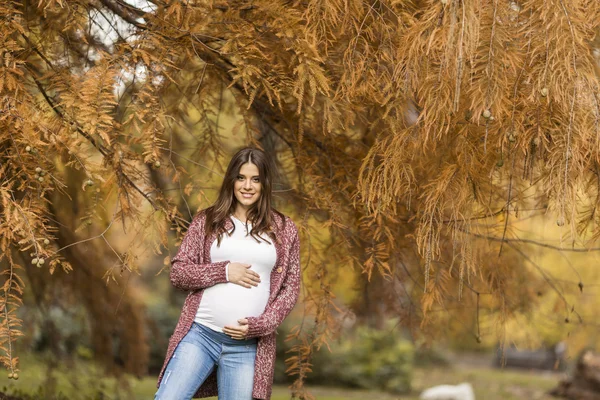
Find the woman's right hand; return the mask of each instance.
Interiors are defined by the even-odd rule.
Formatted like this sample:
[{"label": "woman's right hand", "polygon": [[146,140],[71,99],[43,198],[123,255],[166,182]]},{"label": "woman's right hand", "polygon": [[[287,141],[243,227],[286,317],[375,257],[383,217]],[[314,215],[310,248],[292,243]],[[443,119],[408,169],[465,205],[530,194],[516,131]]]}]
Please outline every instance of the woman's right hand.
[{"label": "woman's right hand", "polygon": [[251,270],[251,265],[242,263],[235,262],[231,262],[228,266],[228,274],[229,282],[231,282],[247,288],[256,287],[260,282],[260,278],[259,274]]}]

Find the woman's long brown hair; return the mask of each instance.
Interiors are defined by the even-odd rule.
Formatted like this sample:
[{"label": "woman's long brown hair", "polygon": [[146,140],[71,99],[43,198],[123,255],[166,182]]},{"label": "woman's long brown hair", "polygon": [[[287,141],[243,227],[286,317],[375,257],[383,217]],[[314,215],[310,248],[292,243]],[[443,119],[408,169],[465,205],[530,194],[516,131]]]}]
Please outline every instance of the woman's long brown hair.
[{"label": "woman's long brown hair", "polygon": [[271,213],[272,207],[272,189],[273,169],[270,158],[261,149],[246,147],[238,151],[231,159],[228,166],[220,189],[218,198],[212,206],[206,209],[205,233],[207,237],[216,232],[219,246],[225,229],[225,221],[234,213],[237,202],[234,193],[234,185],[243,164],[251,163],[257,166],[261,185],[261,194],[257,202],[252,205],[247,214],[247,220],[253,225],[249,234],[258,241],[265,238],[258,237],[262,234],[268,235],[271,239],[276,240],[272,227]]}]

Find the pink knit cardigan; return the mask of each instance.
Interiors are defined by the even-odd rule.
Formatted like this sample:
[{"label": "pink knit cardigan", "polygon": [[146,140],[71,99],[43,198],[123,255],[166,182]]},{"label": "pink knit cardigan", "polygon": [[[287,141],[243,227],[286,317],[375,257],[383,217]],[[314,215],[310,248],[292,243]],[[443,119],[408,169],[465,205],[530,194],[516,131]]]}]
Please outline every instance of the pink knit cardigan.
[{"label": "pink knit cardigan", "polygon": [[[253,397],[257,399],[270,399],[272,387],[276,349],[275,331],[292,309],[298,299],[300,284],[299,241],[297,228],[289,217],[282,218],[280,214],[272,211],[273,230],[277,238],[275,245],[277,256],[276,263],[271,273],[270,286],[270,295],[264,313],[257,317],[248,317],[249,327],[248,338],[258,337],[254,377]],[[206,237],[204,227],[206,217],[202,210],[193,220],[172,263],[170,278],[174,287],[190,292],[185,300],[180,317],[174,332],[170,339],[166,357],[158,379],[157,388],[160,384],[166,367],[176,348],[192,326],[204,289],[213,285],[226,282],[226,267],[228,261],[211,263],[210,248],[216,238],[216,234]],[[193,397],[208,397],[217,395],[216,374],[214,370]],[[227,218],[225,228],[229,231],[233,226],[233,222]]]}]

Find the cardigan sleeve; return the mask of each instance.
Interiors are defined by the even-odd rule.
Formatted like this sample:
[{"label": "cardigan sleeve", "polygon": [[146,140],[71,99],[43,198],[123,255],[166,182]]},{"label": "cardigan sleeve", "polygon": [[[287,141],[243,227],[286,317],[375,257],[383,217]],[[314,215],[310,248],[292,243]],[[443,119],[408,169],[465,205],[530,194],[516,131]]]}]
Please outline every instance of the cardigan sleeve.
[{"label": "cardigan sleeve", "polygon": [[256,317],[248,317],[248,332],[246,336],[248,338],[263,336],[273,333],[293,308],[298,298],[300,289],[300,260],[299,256],[300,244],[297,230],[295,227],[288,260],[290,263],[279,294],[260,316]]},{"label": "cardigan sleeve", "polygon": [[230,261],[225,261],[214,263],[201,263],[204,246],[204,241],[205,237],[204,230],[205,215],[202,213],[194,218],[186,234],[176,255],[171,261],[170,279],[173,286],[186,291],[200,289],[209,287],[219,283],[223,283],[227,282],[226,268]]}]

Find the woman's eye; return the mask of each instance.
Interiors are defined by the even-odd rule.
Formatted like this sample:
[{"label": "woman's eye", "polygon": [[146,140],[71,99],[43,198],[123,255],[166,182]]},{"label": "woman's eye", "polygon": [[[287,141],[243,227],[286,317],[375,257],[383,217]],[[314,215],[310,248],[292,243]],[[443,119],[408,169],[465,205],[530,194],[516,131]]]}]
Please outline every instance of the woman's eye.
[{"label": "woman's eye", "polygon": [[259,178],[253,178],[253,181],[257,183],[261,181],[260,180]]},{"label": "woman's eye", "polygon": [[237,179],[239,180],[243,180],[244,178],[243,177],[238,175]]}]

